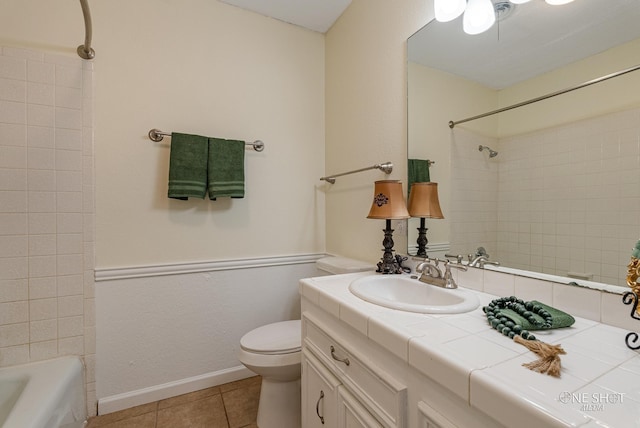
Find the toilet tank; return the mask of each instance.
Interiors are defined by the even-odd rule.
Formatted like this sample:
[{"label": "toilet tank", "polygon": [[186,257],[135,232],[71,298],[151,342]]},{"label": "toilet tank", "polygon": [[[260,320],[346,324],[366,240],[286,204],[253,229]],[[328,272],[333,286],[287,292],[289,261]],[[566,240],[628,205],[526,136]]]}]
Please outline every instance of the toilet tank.
[{"label": "toilet tank", "polygon": [[375,271],[376,265],[358,260],[337,256],[328,256],[317,260],[316,262],[317,272],[318,276],[333,275],[339,274],[360,272],[369,271]]}]

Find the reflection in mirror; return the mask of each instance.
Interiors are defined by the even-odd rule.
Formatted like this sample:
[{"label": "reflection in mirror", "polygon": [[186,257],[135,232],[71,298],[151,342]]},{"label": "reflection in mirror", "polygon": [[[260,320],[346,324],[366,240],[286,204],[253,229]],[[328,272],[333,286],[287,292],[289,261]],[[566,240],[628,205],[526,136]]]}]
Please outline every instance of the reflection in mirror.
[{"label": "reflection in mirror", "polygon": [[[485,33],[473,36],[463,34],[460,18],[444,23],[432,21],[408,40],[408,157],[435,161],[430,180],[439,182],[443,221],[427,221],[430,256],[474,254],[481,245],[491,258],[504,266],[566,277],[566,282],[584,283],[590,281],[623,286],[631,250],[640,235],[640,89],[640,70],[530,105],[449,128],[448,121],[463,119],[552,93],[640,64],[640,3],[636,0],[615,1],[584,0],[553,7],[540,0],[512,6],[512,11]],[[409,254],[415,254],[418,219],[411,219],[408,229]],[[499,154],[492,157],[490,150],[478,150],[485,145]]]}]

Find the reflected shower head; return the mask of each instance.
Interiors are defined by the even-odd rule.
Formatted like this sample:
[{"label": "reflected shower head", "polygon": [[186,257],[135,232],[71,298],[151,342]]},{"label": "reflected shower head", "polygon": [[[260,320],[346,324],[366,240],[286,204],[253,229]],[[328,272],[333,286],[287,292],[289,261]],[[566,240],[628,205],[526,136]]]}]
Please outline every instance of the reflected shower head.
[{"label": "reflected shower head", "polygon": [[482,152],[485,148],[489,153],[489,157],[492,158],[497,156],[498,154],[498,152],[493,150],[487,146],[479,145],[479,146],[478,150]]}]

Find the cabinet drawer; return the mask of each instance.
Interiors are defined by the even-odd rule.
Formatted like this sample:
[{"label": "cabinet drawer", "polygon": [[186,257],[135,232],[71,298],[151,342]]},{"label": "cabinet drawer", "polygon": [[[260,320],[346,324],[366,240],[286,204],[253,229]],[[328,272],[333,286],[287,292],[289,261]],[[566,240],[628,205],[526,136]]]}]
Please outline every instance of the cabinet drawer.
[{"label": "cabinet drawer", "polygon": [[311,315],[305,314],[303,318],[303,346],[315,354],[340,380],[363,405],[382,422],[383,426],[394,427],[405,427],[406,399],[406,386],[401,384],[379,367],[372,364],[367,358],[352,347],[345,345],[338,335],[321,326],[322,324]]}]

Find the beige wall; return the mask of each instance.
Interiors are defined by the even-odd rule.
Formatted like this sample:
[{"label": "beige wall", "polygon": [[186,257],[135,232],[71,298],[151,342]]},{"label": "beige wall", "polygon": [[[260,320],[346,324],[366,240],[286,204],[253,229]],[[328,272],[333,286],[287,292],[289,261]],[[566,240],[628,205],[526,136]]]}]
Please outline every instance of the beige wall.
[{"label": "beige wall", "polygon": [[[97,216],[96,263],[98,268],[320,252],[324,251],[324,195],[313,188],[324,171],[324,35],[210,0],[124,1],[91,2],[94,29],[95,67],[95,127]],[[146,137],[151,128],[246,140],[262,139],[266,145],[264,152],[246,151],[246,198],[238,199],[174,201],[166,198],[170,138],[155,144]],[[3,2],[0,18],[0,42],[5,45],[34,48],[74,55],[76,46],[84,41],[84,30],[80,6],[77,1],[47,2],[32,0],[10,0]]]},{"label": "beige wall", "polygon": [[[640,71],[635,71],[588,87],[501,114],[499,116],[500,137],[520,134],[631,108],[640,105],[640,92],[636,89],[640,84]],[[640,39],[638,39],[554,71],[503,90],[499,92],[500,107],[506,106],[568,88],[587,81],[638,65],[640,61]]]},{"label": "beige wall", "polygon": [[[366,220],[373,196],[373,181],[386,178],[402,180],[406,190],[406,161],[407,111],[406,88],[407,76],[406,53],[406,39],[432,18],[431,2],[422,0],[389,1],[385,0],[355,0],[326,35],[326,173],[339,173],[387,161],[394,162],[394,171],[388,176],[377,170],[339,178],[334,185],[326,184],[320,186],[326,193],[327,251],[373,262],[381,257],[384,220]],[[406,251],[406,233],[400,230],[396,223],[394,238],[397,250]]]}]

